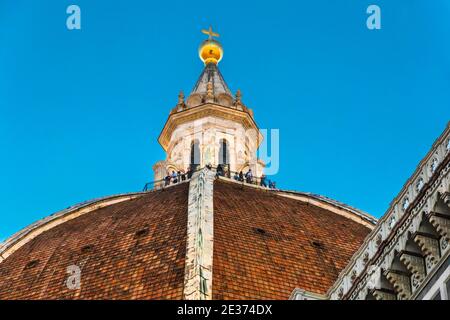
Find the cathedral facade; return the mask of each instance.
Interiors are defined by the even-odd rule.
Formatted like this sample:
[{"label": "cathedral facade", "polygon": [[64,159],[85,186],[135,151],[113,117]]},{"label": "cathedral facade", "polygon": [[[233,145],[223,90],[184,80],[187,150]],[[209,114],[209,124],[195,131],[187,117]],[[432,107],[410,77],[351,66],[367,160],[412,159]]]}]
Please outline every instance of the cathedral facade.
[{"label": "cathedral facade", "polygon": [[374,300],[450,300],[450,251],[449,247],[450,229],[450,122],[447,127],[420,163],[411,177],[407,180],[399,194],[393,199],[388,210],[368,236],[324,296],[318,297],[299,288],[293,291],[291,299]]},{"label": "cathedral facade", "polygon": [[199,55],[205,66],[191,93],[186,97],[180,92],[177,103],[171,111],[158,139],[167,156],[153,166],[155,182],[143,192],[120,194],[88,201],[58,212],[31,225],[14,235],[0,246],[0,299],[175,299],[198,300],[223,299],[286,299],[311,300],[367,299],[388,300],[417,299],[448,299],[450,215],[449,179],[450,157],[450,125],[446,129],[392,203],[389,210],[379,221],[367,213],[335,200],[316,194],[282,190],[266,184],[263,177],[265,164],[255,155],[263,137],[253,117],[253,111],[244,104],[240,90],[233,94],[228,87],[218,67],[224,51],[211,29],[205,31],[209,38],[200,45]]}]

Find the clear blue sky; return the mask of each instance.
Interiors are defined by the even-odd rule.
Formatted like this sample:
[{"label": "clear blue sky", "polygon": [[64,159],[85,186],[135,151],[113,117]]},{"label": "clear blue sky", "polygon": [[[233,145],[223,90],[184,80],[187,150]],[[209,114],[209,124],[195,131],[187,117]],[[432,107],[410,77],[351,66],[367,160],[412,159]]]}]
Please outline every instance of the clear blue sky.
[{"label": "clear blue sky", "polygon": [[[192,88],[203,67],[197,55],[198,44],[205,38],[199,31],[211,24],[219,33],[226,53],[219,67],[232,91],[242,89],[244,102],[253,109],[260,128],[280,128],[280,171],[276,178],[279,187],[323,194],[362,209],[378,217],[384,213],[393,198],[450,119],[450,0],[364,0],[252,1],[159,1],[45,0],[35,1],[1,0],[0,5],[0,199],[0,240],[45,216],[79,202],[101,196],[140,190],[145,182],[152,180],[151,165],[165,156],[156,139],[181,88],[188,93]],[[380,5],[382,12],[382,30],[370,31],[366,28],[366,7],[372,3]],[[80,5],[82,12],[82,31],[69,31],[66,27],[66,7],[71,4]]]}]

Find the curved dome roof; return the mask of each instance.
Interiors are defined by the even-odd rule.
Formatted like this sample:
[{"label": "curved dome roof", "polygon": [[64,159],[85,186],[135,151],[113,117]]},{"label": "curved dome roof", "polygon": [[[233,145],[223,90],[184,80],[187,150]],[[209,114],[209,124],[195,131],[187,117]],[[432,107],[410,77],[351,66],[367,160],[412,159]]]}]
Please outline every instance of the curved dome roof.
[{"label": "curved dome roof", "polygon": [[[186,257],[189,183],[183,183],[163,190],[109,197],[71,208],[33,225],[14,236],[0,248],[0,299],[183,299]],[[212,299],[287,299],[295,287],[318,293],[325,293],[370,231],[371,222],[347,208],[312,195],[265,190],[219,179],[214,182],[214,243],[212,273]],[[75,290],[67,288],[67,267],[77,265],[81,271],[81,287]]]}]

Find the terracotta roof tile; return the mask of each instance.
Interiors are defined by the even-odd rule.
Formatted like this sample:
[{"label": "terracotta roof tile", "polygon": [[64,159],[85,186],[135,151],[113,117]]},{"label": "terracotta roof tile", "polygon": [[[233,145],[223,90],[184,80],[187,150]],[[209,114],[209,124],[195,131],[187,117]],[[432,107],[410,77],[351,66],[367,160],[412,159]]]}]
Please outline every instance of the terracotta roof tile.
[{"label": "terracotta roof tile", "polygon": [[246,187],[230,182],[216,181],[214,187],[214,245],[213,268],[213,299],[288,299],[293,289],[300,288],[317,293],[325,293],[370,231],[367,227],[347,218],[319,207],[296,200],[277,195],[272,192]]},{"label": "terracotta roof tile", "polygon": [[[178,299],[182,298],[184,278],[184,263],[186,243],[188,183],[162,191],[151,192],[135,199],[108,206],[83,215],[53,228],[41,234],[26,244],[0,264],[0,299]],[[69,290],[65,283],[69,275],[65,269],[71,265],[81,266],[81,288],[77,290]]]},{"label": "terracotta roof tile", "polygon": [[[54,227],[42,233],[21,247],[0,264],[0,299],[179,299],[183,297],[183,291],[186,248],[188,183],[160,191],[151,192],[134,199],[114,204],[85,214]],[[318,293],[325,293],[370,230],[361,224],[320,207],[270,192],[223,181],[216,181],[214,187],[213,299],[287,299],[295,287]],[[74,264],[81,267],[81,289],[69,290],[65,283],[68,277],[66,268]]]}]

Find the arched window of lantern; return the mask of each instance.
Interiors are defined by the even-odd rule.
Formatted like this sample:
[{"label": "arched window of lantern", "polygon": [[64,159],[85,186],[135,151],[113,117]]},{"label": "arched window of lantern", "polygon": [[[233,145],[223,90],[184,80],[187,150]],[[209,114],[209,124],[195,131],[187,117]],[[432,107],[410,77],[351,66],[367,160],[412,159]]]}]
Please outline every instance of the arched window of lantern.
[{"label": "arched window of lantern", "polygon": [[230,160],[229,151],[229,145],[226,139],[221,139],[219,143],[220,143],[219,148],[219,164],[229,164]]},{"label": "arched window of lantern", "polygon": [[191,142],[190,163],[192,165],[199,165],[200,163],[200,152],[199,141],[197,140],[195,140]]}]

